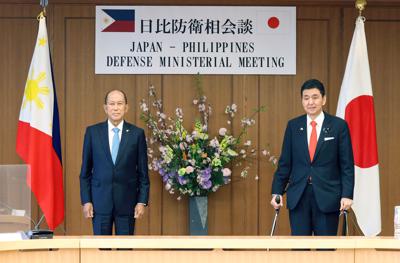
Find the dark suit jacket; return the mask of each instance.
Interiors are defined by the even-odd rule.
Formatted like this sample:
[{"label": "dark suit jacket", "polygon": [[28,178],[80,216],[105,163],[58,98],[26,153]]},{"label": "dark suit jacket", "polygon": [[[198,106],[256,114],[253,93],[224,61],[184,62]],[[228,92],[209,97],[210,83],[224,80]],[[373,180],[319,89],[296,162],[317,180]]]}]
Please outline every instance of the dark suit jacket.
[{"label": "dark suit jacket", "polygon": [[108,130],[108,125],[107,121],[87,128],[84,140],[83,151],[82,164],[80,176],[80,183],[81,203],[93,202],[94,213],[110,215],[114,212],[118,215],[124,215],[133,216],[134,212],[134,208],[137,203],[142,203],[147,204],[149,195],[149,184],[147,156],[147,149],[144,130],[124,121],[121,140],[115,165],[113,164],[109,145]]},{"label": "dark suit jacket", "polygon": [[349,130],[346,122],[339,118],[328,114],[324,112],[325,116],[319,137],[315,154],[312,162],[311,162],[308,149],[307,132],[307,116],[303,115],[289,121],[285,133],[281,156],[279,161],[278,168],[274,176],[272,187],[272,194],[283,194],[286,188],[287,194],[287,205],[288,209],[294,209],[298,203],[307,183],[308,176],[312,177],[313,189],[318,206],[321,211],[326,213],[339,211],[340,207],[340,199],[344,197],[352,199],[354,186],[354,164],[352,148]]}]

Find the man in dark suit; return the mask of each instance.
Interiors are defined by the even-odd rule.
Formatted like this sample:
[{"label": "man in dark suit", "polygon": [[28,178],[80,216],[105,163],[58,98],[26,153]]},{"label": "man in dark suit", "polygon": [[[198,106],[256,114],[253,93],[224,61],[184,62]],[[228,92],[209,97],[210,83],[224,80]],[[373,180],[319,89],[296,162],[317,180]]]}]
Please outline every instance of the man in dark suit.
[{"label": "man in dark suit", "polygon": [[276,201],[277,194],[281,197],[286,190],[287,196],[287,207],[289,211],[289,216],[292,235],[313,235],[324,236],[337,235],[339,212],[350,208],[352,203],[354,184],[354,162],[350,134],[346,121],[323,112],[322,108],[326,101],[324,85],[318,80],[312,79],[305,82],[301,89],[302,104],[306,114],[289,121],[285,133],[280,160],[272,184],[272,195],[271,205],[276,209],[283,205],[281,201],[278,205]]},{"label": "man in dark suit", "polygon": [[123,116],[128,111],[127,96],[122,90],[112,90],[105,95],[104,110],[108,117],[107,121],[88,127],[85,133],[80,181],[81,202],[83,206],[83,213],[86,218],[92,218],[94,235],[111,235],[113,223],[116,235],[133,235],[135,218],[140,218],[144,214],[149,195],[149,184],[146,141],[144,131],[137,127],[124,121]]}]

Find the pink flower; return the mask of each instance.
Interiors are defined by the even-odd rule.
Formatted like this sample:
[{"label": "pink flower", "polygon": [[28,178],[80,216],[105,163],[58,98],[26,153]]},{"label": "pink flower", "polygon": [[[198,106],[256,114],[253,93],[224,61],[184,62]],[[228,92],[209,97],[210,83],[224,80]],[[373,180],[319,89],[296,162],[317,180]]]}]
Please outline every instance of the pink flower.
[{"label": "pink flower", "polygon": [[221,171],[223,172],[223,176],[227,177],[231,175],[231,170],[229,168],[225,168]]},{"label": "pink flower", "polygon": [[181,142],[179,145],[180,150],[183,151],[186,149],[185,145],[186,147],[185,143]]},{"label": "pink flower", "polygon": [[193,172],[194,170],[195,169],[191,166],[187,166],[186,169],[186,174],[189,174]]},{"label": "pink flower", "polygon": [[225,135],[227,131],[227,129],[225,128],[220,128],[219,131],[219,135],[224,136],[225,136]]}]

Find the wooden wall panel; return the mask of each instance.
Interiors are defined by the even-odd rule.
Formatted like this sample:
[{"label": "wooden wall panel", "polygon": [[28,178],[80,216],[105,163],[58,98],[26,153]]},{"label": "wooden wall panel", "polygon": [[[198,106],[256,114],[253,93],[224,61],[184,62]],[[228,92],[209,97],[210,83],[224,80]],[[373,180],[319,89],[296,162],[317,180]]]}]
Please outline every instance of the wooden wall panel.
[{"label": "wooden wall panel", "polygon": [[[260,198],[258,189],[259,185],[259,172],[257,158],[259,155],[259,122],[259,113],[253,117],[256,121],[256,125],[249,127],[246,135],[241,139],[241,148],[248,139],[251,143],[246,154],[251,158],[246,162],[244,162],[242,167],[235,168],[232,181],[232,201],[233,205],[232,212],[232,223],[233,227],[230,235],[242,235],[245,233],[249,235],[257,235],[259,226],[258,221],[258,203]],[[234,134],[237,137],[242,128],[241,119],[251,117],[256,109],[260,107],[259,80],[259,76],[233,76],[233,102],[238,105],[238,112],[233,126]],[[248,174],[244,179],[240,174],[245,167],[249,167]],[[256,155],[252,156],[251,151],[256,149]]]},{"label": "wooden wall panel", "polygon": [[[162,221],[162,193],[164,189],[161,178],[158,173],[150,170],[150,182],[151,180],[150,190],[149,205],[143,219],[136,221],[136,234],[162,235],[162,226],[160,222]],[[136,117],[135,119],[138,126],[145,128],[146,136],[149,137],[149,131],[144,126],[143,122],[140,121],[140,114],[139,103],[142,98],[148,100],[148,88],[153,85],[161,96],[161,86],[162,77],[158,75],[150,75],[148,76],[137,76],[136,79],[134,89],[136,90],[136,94],[134,98],[134,105],[131,105],[131,111],[134,110]],[[150,143],[148,147],[151,147]]]},{"label": "wooden wall panel", "polygon": [[[48,28],[54,64],[54,69],[60,112],[66,203],[66,216],[64,224],[56,232],[62,235],[64,227],[69,235],[91,234],[91,223],[82,216],[79,192],[79,176],[83,138],[86,126],[106,120],[102,107],[105,92],[113,88],[123,88],[128,96],[130,108],[127,120],[144,128],[145,124],[140,121],[139,100],[148,97],[148,87],[154,84],[164,102],[164,110],[172,115],[178,105],[184,109],[186,127],[190,130],[194,119],[198,114],[192,103],[195,93],[193,75],[94,75],[94,36],[95,14],[94,3],[85,0],[78,5],[56,2],[48,8]],[[297,74],[293,76],[248,76],[210,75],[202,76],[203,87],[209,103],[213,105],[213,114],[210,120],[210,132],[215,136],[219,128],[225,126],[239,132],[240,117],[249,115],[254,108],[265,104],[268,110],[257,116],[257,126],[250,128],[248,137],[259,150],[269,146],[271,153],[279,155],[284,130],[289,119],[303,113],[299,91],[301,85],[307,78],[318,78],[326,84],[328,100],[325,110],[335,115],[337,101],[357,12],[344,1],[333,1],[330,6],[318,7],[318,1],[298,2],[297,15]],[[372,78],[376,105],[379,152],[381,164],[381,186],[383,225],[383,235],[393,235],[393,206],[398,204],[400,197],[397,161],[399,157],[399,142],[396,135],[400,124],[397,117],[399,93],[396,88],[400,82],[398,71],[400,58],[399,48],[400,10],[394,3],[392,8],[381,8],[376,4],[367,8],[366,31],[369,49]],[[23,90],[37,32],[36,16],[39,10],[38,6],[25,4],[15,5],[4,4],[0,2],[0,28],[5,37],[0,45],[0,83],[2,110],[0,114],[2,121],[10,125],[1,129],[0,140],[2,147],[0,151],[0,163],[21,163],[15,152],[15,141],[16,127]],[[260,160],[252,164],[248,178],[241,181],[239,169],[234,169],[234,182],[209,195],[209,235],[262,235],[269,234],[274,212],[270,205],[270,187],[274,168],[262,156]],[[172,195],[165,191],[159,175],[151,172],[151,190],[150,203],[145,217],[137,222],[136,233],[146,235],[183,235],[188,233],[188,202],[186,196],[177,201],[178,194]],[[234,123],[228,127],[224,113],[225,105],[236,103],[239,110]],[[285,235],[290,233],[286,209],[282,209],[276,234]],[[34,219],[39,216],[35,207]]]}]

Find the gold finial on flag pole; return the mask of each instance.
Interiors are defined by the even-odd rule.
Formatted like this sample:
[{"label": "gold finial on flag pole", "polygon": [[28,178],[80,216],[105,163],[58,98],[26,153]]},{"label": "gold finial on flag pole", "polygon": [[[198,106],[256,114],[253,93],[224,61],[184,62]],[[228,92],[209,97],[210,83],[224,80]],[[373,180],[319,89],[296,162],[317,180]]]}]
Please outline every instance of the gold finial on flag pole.
[{"label": "gold finial on flag pole", "polygon": [[38,16],[37,18],[38,20],[42,18],[46,17],[46,8],[48,4],[48,0],[40,0],[40,5],[42,6],[42,10]]},{"label": "gold finial on flag pole", "polygon": [[356,0],[355,2],[355,6],[359,11],[359,16],[362,16],[362,12],[365,8],[366,4],[367,6],[367,1],[365,0]]},{"label": "gold finial on flag pole", "polygon": [[45,17],[45,10],[44,10],[42,11],[41,11],[37,17],[37,20],[39,20]]}]

